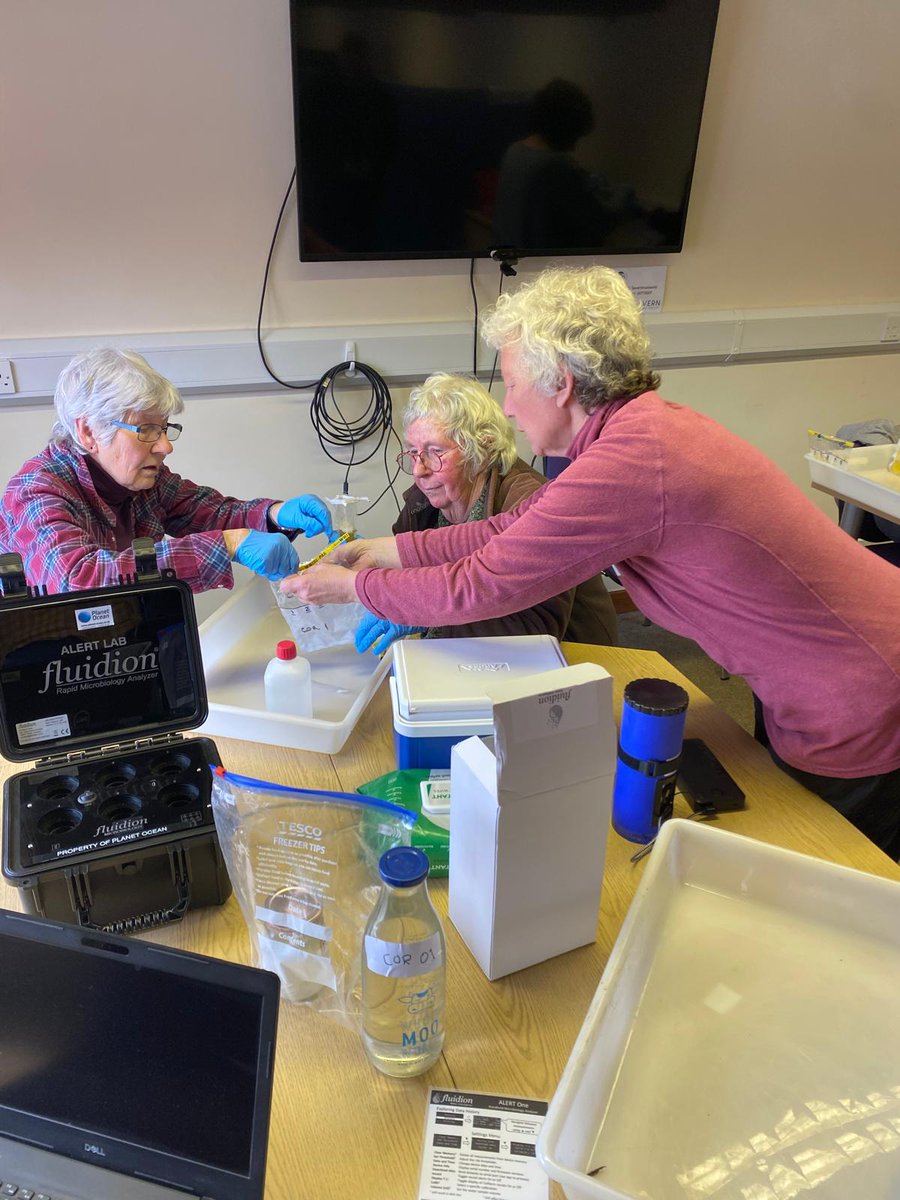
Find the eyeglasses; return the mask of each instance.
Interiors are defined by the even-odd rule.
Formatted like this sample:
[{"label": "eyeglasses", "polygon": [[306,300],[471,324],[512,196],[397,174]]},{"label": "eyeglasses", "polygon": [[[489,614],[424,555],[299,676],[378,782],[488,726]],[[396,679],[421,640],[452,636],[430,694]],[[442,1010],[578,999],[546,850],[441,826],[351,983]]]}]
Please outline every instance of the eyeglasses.
[{"label": "eyeglasses", "polygon": [[397,456],[396,461],[401,470],[408,474],[413,475],[416,462],[420,463],[424,468],[432,472],[441,472],[443,465],[443,457],[451,452],[452,447],[441,450],[431,448],[421,451],[409,450],[402,452]]},{"label": "eyeglasses", "polygon": [[136,434],[139,441],[150,444],[155,444],[165,434],[170,442],[177,441],[182,432],[183,426],[177,423],[135,425],[118,421],[110,421],[111,426],[132,431]]}]

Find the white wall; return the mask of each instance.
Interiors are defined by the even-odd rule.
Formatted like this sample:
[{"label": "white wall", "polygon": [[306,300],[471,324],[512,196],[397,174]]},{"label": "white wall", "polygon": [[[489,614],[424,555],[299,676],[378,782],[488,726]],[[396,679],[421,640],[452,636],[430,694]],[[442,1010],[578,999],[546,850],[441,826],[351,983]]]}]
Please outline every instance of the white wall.
[{"label": "white wall", "polygon": [[[899,420],[897,356],[862,356],[811,361],[671,369],[664,372],[661,392],[668,398],[703,411],[761,448],[830,515],[835,511],[831,498],[810,489],[804,457],[808,427],[832,431],[845,422],[885,415]],[[310,490],[329,497],[341,492],[344,472],[320,452],[309,423],[309,401],[298,394],[188,395],[183,422],[186,428],[168,463],[183,475],[245,499],[261,494],[278,498]],[[0,478],[6,479],[45,441],[53,420],[50,402],[2,411],[0,418],[6,436],[0,439]],[[351,493],[375,499],[387,484],[380,453],[373,461],[350,472]],[[389,495],[359,525],[368,534],[385,533],[397,510]],[[343,401],[349,417],[363,400],[351,395]],[[398,415],[408,390],[393,389]],[[401,475],[396,484],[398,493],[412,481]],[[388,457],[392,464],[399,447],[392,441]],[[747,480],[748,503],[752,501],[752,480]],[[531,458],[525,442],[521,443],[522,456]]]},{"label": "white wall", "polygon": [[[243,329],[253,326],[266,251],[294,159],[287,0],[4,0],[0,81],[0,248],[0,339],[178,330]],[[875,0],[722,0],[683,254],[670,256],[666,311],[900,302],[899,157],[895,152],[900,103],[895,71],[900,51],[900,4]],[[470,311],[466,262],[300,264],[291,205],[274,269],[268,314],[272,326],[464,319]],[[485,299],[496,290],[493,271],[484,280]]]},{"label": "white wall", "polygon": [[[288,0],[3,0],[3,58],[0,85],[0,358],[32,339],[86,338],[136,344],[153,332],[247,331],[254,326],[265,255],[293,158]],[[681,255],[612,259],[613,265],[668,263],[665,315],[821,306],[879,305],[900,312],[900,164],[894,131],[900,124],[900,6],[878,0],[722,0],[684,250]],[[805,429],[900,412],[900,353],[813,361],[666,370],[663,393],[707,411],[760,446],[803,484]],[[266,322],[270,329],[350,328],[469,320],[468,262],[300,264],[291,204],[272,270]],[[185,434],[171,461],[176,470],[239,495],[339,491],[343,473],[322,455],[309,427],[307,398],[270,392],[235,395],[188,395]],[[13,404],[0,408],[0,480],[43,444],[51,421],[47,403]],[[351,490],[374,498],[383,485],[382,469],[370,465],[351,476]],[[478,277],[482,302],[497,291],[494,267],[480,263]],[[362,525],[371,532],[388,524],[390,509],[385,504]]]}]

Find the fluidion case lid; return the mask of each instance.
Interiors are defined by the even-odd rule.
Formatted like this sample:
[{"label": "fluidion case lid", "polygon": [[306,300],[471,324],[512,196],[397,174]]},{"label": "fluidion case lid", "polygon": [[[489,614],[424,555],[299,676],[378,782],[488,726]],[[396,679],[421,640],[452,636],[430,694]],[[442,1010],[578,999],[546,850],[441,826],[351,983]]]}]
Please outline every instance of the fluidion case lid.
[{"label": "fluidion case lid", "polygon": [[192,594],[184,582],[171,580],[34,598],[7,597],[0,600],[0,744],[7,760],[21,761],[194,728],[207,718],[207,700]]}]

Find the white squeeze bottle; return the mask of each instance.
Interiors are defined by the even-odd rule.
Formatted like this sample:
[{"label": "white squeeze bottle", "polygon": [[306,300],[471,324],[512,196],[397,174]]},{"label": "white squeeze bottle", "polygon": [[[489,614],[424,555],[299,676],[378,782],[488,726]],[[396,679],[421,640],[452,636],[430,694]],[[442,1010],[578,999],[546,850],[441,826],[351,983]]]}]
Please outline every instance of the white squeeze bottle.
[{"label": "white squeeze bottle", "polygon": [[264,676],[266,707],[269,711],[306,717],[312,716],[312,689],[310,664],[306,659],[298,655],[295,643],[289,639],[277,642],[276,655],[268,663]]}]

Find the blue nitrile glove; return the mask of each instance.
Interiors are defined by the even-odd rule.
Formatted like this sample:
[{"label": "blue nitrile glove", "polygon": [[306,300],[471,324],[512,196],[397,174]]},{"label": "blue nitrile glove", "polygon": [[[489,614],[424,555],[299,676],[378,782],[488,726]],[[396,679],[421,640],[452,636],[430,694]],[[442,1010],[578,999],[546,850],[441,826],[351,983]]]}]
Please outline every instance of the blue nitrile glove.
[{"label": "blue nitrile glove", "polygon": [[334,536],[331,513],[326,504],[315,495],[307,494],[289,499],[283,502],[278,514],[277,523],[281,528],[302,530],[308,538],[324,532],[330,539]]},{"label": "blue nitrile glove", "polygon": [[270,533],[251,530],[238,547],[233,556],[235,561],[272,581],[276,581],[295,572],[299,564],[298,555],[288,538],[283,533]]},{"label": "blue nitrile glove", "polygon": [[367,612],[357,628],[354,639],[354,644],[358,652],[362,653],[371,648],[374,654],[378,655],[387,650],[392,643],[400,638],[425,631],[423,627],[396,624]]}]

